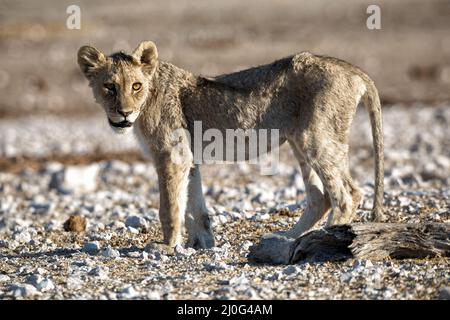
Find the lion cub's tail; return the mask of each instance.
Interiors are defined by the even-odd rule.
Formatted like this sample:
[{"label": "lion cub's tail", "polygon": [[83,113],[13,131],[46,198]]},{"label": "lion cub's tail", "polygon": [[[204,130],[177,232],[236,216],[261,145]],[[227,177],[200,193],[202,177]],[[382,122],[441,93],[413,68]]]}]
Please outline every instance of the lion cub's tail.
[{"label": "lion cub's tail", "polygon": [[383,218],[383,207],[384,185],[384,149],[382,123],[381,105],[377,89],[371,79],[367,77],[365,81],[367,89],[363,97],[363,100],[370,117],[372,132],[375,161],[375,193],[373,209],[373,217],[374,221],[381,221]]}]

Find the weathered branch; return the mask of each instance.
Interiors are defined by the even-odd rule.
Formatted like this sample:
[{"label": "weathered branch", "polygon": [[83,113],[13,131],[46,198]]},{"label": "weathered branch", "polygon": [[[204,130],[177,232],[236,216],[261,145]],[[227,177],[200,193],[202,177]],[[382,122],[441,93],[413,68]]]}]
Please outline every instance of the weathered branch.
[{"label": "weathered branch", "polygon": [[417,259],[440,256],[450,257],[450,223],[429,223],[407,224],[385,223],[357,223],[349,225],[338,225],[323,229],[312,231],[296,239],[289,239],[281,235],[269,234],[263,236],[260,242],[250,248],[249,260],[260,263],[287,264],[309,261],[330,261],[343,260],[353,257],[363,259],[379,260],[389,258],[396,259],[417,258]]}]

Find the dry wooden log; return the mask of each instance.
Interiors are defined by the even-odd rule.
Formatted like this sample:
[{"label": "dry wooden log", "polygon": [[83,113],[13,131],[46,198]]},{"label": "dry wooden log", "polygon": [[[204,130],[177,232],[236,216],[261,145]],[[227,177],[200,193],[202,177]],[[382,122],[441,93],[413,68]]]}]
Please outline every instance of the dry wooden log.
[{"label": "dry wooden log", "polygon": [[388,258],[397,259],[437,257],[450,257],[450,223],[420,223],[416,224],[378,223],[356,223],[348,225],[338,225],[323,229],[312,231],[295,240],[280,235],[272,234],[264,235],[260,242],[250,248],[249,260],[260,263],[283,264],[289,264],[301,262],[311,262],[344,260],[352,257],[363,259],[380,260]]}]

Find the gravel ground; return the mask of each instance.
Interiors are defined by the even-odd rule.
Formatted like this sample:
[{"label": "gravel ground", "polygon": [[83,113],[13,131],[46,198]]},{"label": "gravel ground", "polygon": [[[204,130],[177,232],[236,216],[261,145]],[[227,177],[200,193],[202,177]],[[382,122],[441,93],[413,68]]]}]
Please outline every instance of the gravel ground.
[{"label": "gravel ground", "polygon": [[[448,295],[450,283],[450,258],[440,258],[423,260],[387,261],[351,260],[339,263],[311,263],[288,266],[251,265],[246,258],[249,248],[262,234],[291,227],[303,212],[305,192],[300,173],[289,150],[283,147],[279,174],[272,176],[259,176],[257,167],[244,164],[204,166],[203,171],[206,198],[212,218],[217,247],[207,250],[176,248],[176,255],[167,255],[155,249],[151,244],[162,239],[158,219],[158,191],[155,171],[150,162],[107,160],[78,166],[51,161],[53,154],[89,154],[110,151],[134,151],[137,147],[133,137],[114,137],[110,144],[112,134],[105,123],[105,119],[33,118],[1,120],[0,153],[5,162],[13,156],[47,157],[39,168],[0,171],[0,298],[35,299],[89,298],[102,299],[212,299],[432,299]],[[384,109],[384,122],[386,146],[386,189],[385,202],[390,222],[417,222],[421,221],[450,222],[450,109],[448,105],[429,107],[417,105],[408,107],[394,106]],[[372,205],[373,185],[371,140],[367,114],[362,110],[356,116],[351,136],[351,160],[353,173],[365,194],[358,211],[358,219],[362,218]],[[63,222],[75,214],[84,216],[88,221],[86,233],[64,232]]]}]

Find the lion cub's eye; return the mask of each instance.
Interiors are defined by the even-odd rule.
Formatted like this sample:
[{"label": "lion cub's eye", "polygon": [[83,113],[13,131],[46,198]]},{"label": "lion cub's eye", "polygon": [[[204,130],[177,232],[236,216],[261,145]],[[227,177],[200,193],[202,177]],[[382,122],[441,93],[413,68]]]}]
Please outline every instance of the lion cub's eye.
[{"label": "lion cub's eye", "polygon": [[115,91],[115,85],[112,83],[105,83],[104,86],[109,92],[114,93]]},{"label": "lion cub's eye", "polygon": [[138,82],[137,82],[132,85],[132,89],[135,91],[139,91],[142,87],[142,84]]}]

